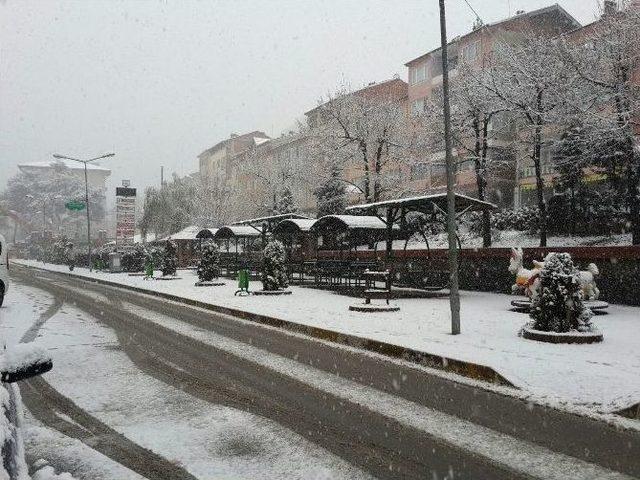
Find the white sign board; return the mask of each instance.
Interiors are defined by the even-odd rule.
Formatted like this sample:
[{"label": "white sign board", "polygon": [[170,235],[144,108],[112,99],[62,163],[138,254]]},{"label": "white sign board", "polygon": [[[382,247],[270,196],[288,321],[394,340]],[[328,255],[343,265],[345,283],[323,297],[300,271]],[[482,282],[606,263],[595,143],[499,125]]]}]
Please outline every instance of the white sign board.
[{"label": "white sign board", "polygon": [[132,248],[134,244],[135,224],[135,212],[136,192],[136,188],[118,187],[116,190],[116,245],[118,249],[125,249]]}]

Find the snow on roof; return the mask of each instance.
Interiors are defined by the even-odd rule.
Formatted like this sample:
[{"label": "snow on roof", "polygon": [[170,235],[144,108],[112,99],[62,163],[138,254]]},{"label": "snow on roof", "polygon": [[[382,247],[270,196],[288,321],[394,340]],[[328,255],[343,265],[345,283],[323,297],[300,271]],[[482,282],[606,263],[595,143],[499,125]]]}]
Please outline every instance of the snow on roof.
[{"label": "snow on roof", "polygon": [[[73,170],[84,169],[84,165],[82,163],[76,162],[70,160],[62,159],[58,159],[49,161],[37,162],[23,163],[18,165],[19,168],[41,168],[45,169],[52,168],[57,165],[61,164],[66,167]],[[109,169],[96,164],[91,163],[87,163],[87,170],[102,171],[111,173]]]},{"label": "snow on roof", "polygon": [[[345,211],[364,210],[376,209],[382,207],[393,207],[414,205],[432,203],[437,205],[444,210],[446,206],[447,196],[446,192],[428,195],[402,198],[382,201],[346,207]],[[463,194],[455,193],[456,207],[466,208],[468,206],[476,207],[481,210],[486,209],[497,209],[496,205],[489,202],[479,200],[475,198],[467,196]]]},{"label": "snow on roof", "polygon": [[201,230],[201,228],[197,226],[188,226],[180,231],[163,238],[159,241],[165,241],[170,239],[173,240],[195,240],[197,235]]},{"label": "snow on roof", "polygon": [[[151,242],[155,241],[156,237],[157,236],[153,233],[148,232],[146,236],[146,242]],[[134,243],[142,243],[143,239],[143,237],[141,233],[139,233],[134,235]]]},{"label": "snow on roof", "polygon": [[255,223],[259,223],[267,221],[271,221],[281,219],[306,219],[310,218],[303,215],[292,213],[286,213],[284,214],[280,214],[250,219],[234,222],[230,225],[249,225]]},{"label": "snow on roof", "polygon": [[[523,18],[536,16],[556,10],[560,14],[564,16],[573,24],[574,28],[578,28],[582,25],[575,18],[559,5],[556,3],[552,5],[528,12],[516,13],[516,14],[494,22],[482,25],[480,29],[476,29],[454,38],[448,42],[448,46],[453,45],[461,40],[474,34],[482,29],[488,29],[507,24],[515,20],[519,20]],[[441,45],[405,63],[405,66],[409,67],[416,62],[422,60],[428,56],[441,49]]]},{"label": "snow on roof", "polygon": [[315,229],[333,221],[337,221],[341,223],[346,227],[350,229],[386,229],[386,223],[379,218],[375,216],[340,215],[326,215],[317,220],[312,227]]},{"label": "snow on roof", "polygon": [[228,225],[220,228],[215,234],[215,238],[242,237],[256,237],[261,235],[260,231],[250,226],[240,225]]},{"label": "snow on roof", "polygon": [[196,235],[196,238],[201,239],[199,238],[203,238],[207,239],[210,238],[214,238],[216,232],[220,229],[216,228],[203,228],[205,229],[201,229]]},{"label": "snow on roof", "polygon": [[307,232],[311,230],[312,226],[316,223],[317,219],[299,219],[286,219],[278,223],[274,230],[274,231],[279,230],[288,226],[294,226],[299,230],[303,232]]},{"label": "snow on roof", "polygon": [[253,137],[253,140],[256,145],[260,145],[264,143],[268,142],[272,139],[269,138],[255,137]]}]

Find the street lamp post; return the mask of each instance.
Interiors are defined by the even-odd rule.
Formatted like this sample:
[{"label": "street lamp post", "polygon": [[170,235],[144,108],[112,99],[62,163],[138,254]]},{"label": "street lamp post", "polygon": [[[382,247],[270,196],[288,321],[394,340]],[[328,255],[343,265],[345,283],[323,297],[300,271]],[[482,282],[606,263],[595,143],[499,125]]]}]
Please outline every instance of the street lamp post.
[{"label": "street lamp post", "polygon": [[458,269],[458,248],[456,243],[455,204],[454,188],[456,172],[456,167],[452,157],[452,147],[450,117],[448,64],[448,45],[446,29],[445,0],[439,0],[441,44],[443,103],[444,129],[446,160],[447,194],[447,221],[448,243],[448,262],[450,274],[450,292],[451,330],[452,335],[460,334],[460,303]]},{"label": "street lamp post", "polygon": [[57,159],[64,159],[78,162],[83,164],[84,168],[85,190],[85,204],[87,220],[87,230],[88,252],[88,258],[89,270],[92,271],[91,251],[90,215],[89,206],[88,185],[87,164],[94,161],[114,156],[116,153],[109,153],[97,157],[86,160],[78,159],[58,154],[53,154],[53,157]]}]

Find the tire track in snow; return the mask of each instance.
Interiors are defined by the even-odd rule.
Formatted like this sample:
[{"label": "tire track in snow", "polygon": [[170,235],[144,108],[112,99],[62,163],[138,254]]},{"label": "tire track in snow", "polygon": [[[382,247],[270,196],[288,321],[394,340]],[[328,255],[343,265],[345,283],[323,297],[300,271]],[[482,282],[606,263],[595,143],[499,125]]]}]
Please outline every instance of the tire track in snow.
[{"label": "tire track in snow", "polygon": [[[42,377],[35,377],[21,382],[21,393],[24,404],[35,418],[45,425],[69,437],[75,438],[116,462],[149,479],[168,480],[196,480],[198,479],[182,468],[170,462],[153,452],[138,445],[109,427],[77,406],[73,401],[61,394]],[[34,340],[45,323],[56,314],[65,303],[67,295],[55,293],[54,303],[45,310],[23,336],[21,342],[29,342]]]}]

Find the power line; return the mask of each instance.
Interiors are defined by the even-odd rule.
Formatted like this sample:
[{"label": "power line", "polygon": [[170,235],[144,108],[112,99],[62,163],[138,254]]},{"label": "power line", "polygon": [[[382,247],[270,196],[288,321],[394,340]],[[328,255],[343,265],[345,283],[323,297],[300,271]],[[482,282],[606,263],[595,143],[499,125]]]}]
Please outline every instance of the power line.
[{"label": "power line", "polygon": [[471,5],[468,0],[463,0],[474,14],[475,15],[477,20],[478,20],[482,23],[484,23],[482,19]]}]

